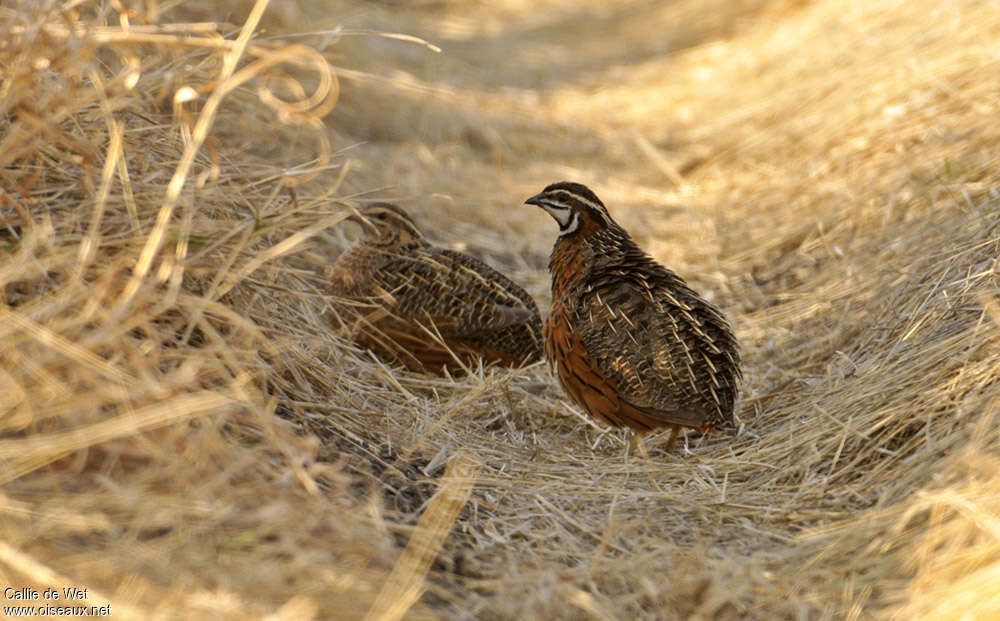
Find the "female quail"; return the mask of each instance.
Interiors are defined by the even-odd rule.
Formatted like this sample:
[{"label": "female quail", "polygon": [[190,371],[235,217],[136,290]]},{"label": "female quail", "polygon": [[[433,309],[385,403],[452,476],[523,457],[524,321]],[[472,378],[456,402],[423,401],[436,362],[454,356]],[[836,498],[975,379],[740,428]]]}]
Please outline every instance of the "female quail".
[{"label": "female quail", "polygon": [[734,405],[741,373],[738,343],[723,313],[693,291],[679,276],[652,260],[610,216],[603,204],[590,189],[578,183],[562,182],[552,184],[525,202],[545,209],[559,223],[560,231],[551,255],[552,305],[544,327],[546,352],[565,392],[594,418],[617,427],[626,426],[639,433],[671,425],[671,446],[681,426],[702,430],[732,426]]},{"label": "female quail", "polygon": [[329,273],[329,290],[335,297],[335,315],[358,344],[369,348],[383,359],[398,362],[413,370],[440,373],[444,367],[451,371],[461,370],[455,355],[466,365],[481,357],[485,362],[517,367],[543,358],[541,320],[534,300],[523,289],[502,274],[471,256],[430,245],[405,211],[390,203],[374,203],[359,208],[359,214],[348,217],[362,226],[362,237],[336,260]]}]

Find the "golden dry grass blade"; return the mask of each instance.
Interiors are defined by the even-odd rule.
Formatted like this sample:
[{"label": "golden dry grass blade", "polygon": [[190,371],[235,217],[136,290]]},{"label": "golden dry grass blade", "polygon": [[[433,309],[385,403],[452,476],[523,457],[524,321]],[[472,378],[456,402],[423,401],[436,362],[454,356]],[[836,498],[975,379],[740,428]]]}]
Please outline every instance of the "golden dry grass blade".
[{"label": "golden dry grass blade", "polygon": [[93,213],[87,234],[80,246],[77,268],[80,272],[85,269],[92,259],[99,245],[99,231],[115,168],[122,154],[122,143],[123,129],[121,125],[109,117],[108,122],[110,141],[105,155],[105,159]]},{"label": "golden dry grass blade", "polygon": [[[149,271],[154,257],[163,243],[166,230],[195,157],[203,145],[223,98],[234,88],[249,78],[250,74],[244,74],[242,80],[233,80],[237,64],[269,1],[265,0],[256,0],[253,9],[244,24],[233,48],[224,58],[219,84],[208,97],[191,131],[191,141],[186,144],[185,149],[169,183],[153,229],[150,233],[134,268],[132,277],[122,294],[119,305],[125,306],[131,301]],[[180,89],[175,97],[175,105],[183,103],[180,96],[188,91]]]},{"label": "golden dry grass blade", "polygon": [[114,366],[92,352],[24,316],[16,311],[0,308],[0,323],[4,323],[9,328],[0,332],[0,336],[6,336],[10,334],[12,328],[19,328],[29,334],[41,344],[92,370],[110,381],[120,384],[127,385],[133,382],[135,378],[128,372]]},{"label": "golden dry grass blade", "polygon": [[69,431],[45,435],[37,434],[26,440],[0,440],[0,482],[6,482],[24,475],[34,470],[77,451],[118,438],[128,437],[144,431],[200,416],[204,414],[224,412],[232,402],[231,397],[210,393],[196,393],[153,405],[119,417]]},{"label": "golden dry grass blade", "polygon": [[297,232],[254,257],[250,262],[230,274],[230,278],[219,286],[214,295],[223,296],[242,280],[268,262],[292,252],[318,233],[341,221],[347,217],[348,213],[343,212],[336,215],[323,219],[319,222],[303,230]]},{"label": "golden dry grass blade", "polygon": [[427,573],[466,502],[478,476],[479,466],[474,456],[459,453],[449,461],[439,487],[421,515],[407,545],[365,617],[369,621],[399,621],[422,595]]}]

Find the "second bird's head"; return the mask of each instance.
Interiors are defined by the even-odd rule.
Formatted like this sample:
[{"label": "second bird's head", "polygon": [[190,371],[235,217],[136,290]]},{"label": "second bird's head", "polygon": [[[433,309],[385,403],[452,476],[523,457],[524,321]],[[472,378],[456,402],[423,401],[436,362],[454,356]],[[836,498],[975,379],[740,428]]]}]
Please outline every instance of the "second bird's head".
[{"label": "second bird's head", "polygon": [[566,238],[576,235],[587,235],[592,232],[615,225],[600,199],[587,187],[578,183],[564,181],[551,184],[538,194],[527,199],[525,203],[537,206],[549,213],[560,227],[559,239]]},{"label": "second bird's head", "polygon": [[381,245],[401,245],[420,239],[422,235],[409,215],[400,207],[391,203],[383,202],[379,202],[359,206],[356,213],[351,215],[346,218],[361,225],[363,238],[367,241]]}]

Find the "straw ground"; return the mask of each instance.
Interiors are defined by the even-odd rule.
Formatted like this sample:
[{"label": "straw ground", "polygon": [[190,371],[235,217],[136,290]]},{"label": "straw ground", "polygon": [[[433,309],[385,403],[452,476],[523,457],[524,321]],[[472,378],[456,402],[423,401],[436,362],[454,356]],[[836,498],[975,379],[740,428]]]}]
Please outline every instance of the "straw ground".
[{"label": "straw ground", "polygon": [[[15,587],[87,587],[90,605],[109,603],[115,617],[324,618],[987,618],[1000,613],[1000,432],[997,418],[998,264],[1000,15],[986,2],[741,2],[519,3],[204,4],[118,9],[88,2],[23,4],[0,12],[0,201],[0,525],[2,582]],[[648,438],[649,457],[622,458],[624,436],[593,425],[568,405],[543,363],[521,371],[475,369],[460,378],[428,378],[385,366],[328,329],[322,271],[353,233],[340,223],[352,201],[374,197],[402,202],[437,242],[481,256],[519,281],[547,308],[547,255],[556,231],[544,215],[519,203],[545,184],[565,177],[588,183],[643,246],[727,311],[744,345],[746,380],[737,437],[688,435],[681,450],[664,452],[665,433]]]}]

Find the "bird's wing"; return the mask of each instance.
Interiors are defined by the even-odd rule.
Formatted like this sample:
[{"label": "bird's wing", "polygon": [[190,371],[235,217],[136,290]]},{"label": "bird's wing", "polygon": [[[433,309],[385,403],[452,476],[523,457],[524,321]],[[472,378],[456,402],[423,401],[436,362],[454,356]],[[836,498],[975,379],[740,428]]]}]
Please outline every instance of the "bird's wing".
[{"label": "bird's wing", "polygon": [[379,270],[377,278],[379,284],[394,300],[393,311],[397,316],[418,321],[431,321],[438,329],[452,336],[470,335],[483,330],[494,330],[522,324],[537,324],[540,331],[540,320],[535,302],[523,289],[489,266],[467,255],[438,248],[428,248],[409,256],[392,259]]},{"label": "bird's wing", "polygon": [[584,291],[576,311],[577,325],[588,354],[600,370],[616,387],[624,406],[631,407],[654,419],[696,427],[700,427],[718,418],[707,409],[711,404],[704,392],[713,388],[704,385],[707,377],[711,384],[711,365],[719,350],[701,324],[699,316],[689,301],[628,272],[608,274],[591,282]]}]

